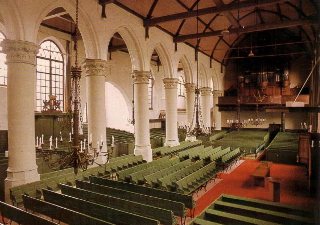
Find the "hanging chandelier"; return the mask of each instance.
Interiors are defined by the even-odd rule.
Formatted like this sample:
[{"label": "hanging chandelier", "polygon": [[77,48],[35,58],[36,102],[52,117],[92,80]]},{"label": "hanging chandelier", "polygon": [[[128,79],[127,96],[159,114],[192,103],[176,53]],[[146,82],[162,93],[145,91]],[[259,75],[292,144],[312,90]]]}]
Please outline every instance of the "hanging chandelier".
[{"label": "hanging chandelier", "polygon": [[265,124],[263,123],[267,120],[265,118],[259,117],[258,112],[259,110],[258,109],[259,105],[257,103],[256,105],[255,116],[254,118],[250,118],[248,119],[248,123],[255,126],[259,126],[263,124]]},{"label": "hanging chandelier", "polygon": [[[200,97],[199,76],[199,56],[198,58],[199,52],[199,47],[200,39],[198,36],[197,41],[197,45],[195,49],[196,69],[196,81],[195,96],[195,100],[193,114],[192,120],[189,127],[188,125],[187,128],[187,136],[189,140],[193,140],[194,138],[193,137],[203,136],[206,135],[210,135],[211,133],[211,128],[204,125],[204,123],[202,115],[202,111],[200,105]],[[197,22],[196,20],[197,36],[199,33],[199,29],[198,22],[199,24],[198,6],[198,2],[197,4],[197,18],[196,16]]]},{"label": "hanging chandelier", "polygon": [[[101,152],[102,148],[104,144],[102,140],[98,143],[96,148],[93,148],[91,135],[86,139],[82,133],[82,122],[81,107],[80,90],[81,68],[78,64],[78,43],[79,5],[79,0],[76,0],[76,11],[75,30],[73,35],[75,56],[75,61],[73,66],[71,66],[71,91],[70,106],[66,116],[59,121],[63,128],[69,130],[69,136],[68,147],[69,151],[46,151],[42,151],[44,159],[48,162],[48,166],[53,170],[59,170],[72,167],[76,175],[80,169],[85,170],[89,167],[88,166],[93,164]],[[56,152],[60,153],[58,159],[53,160],[51,154],[55,154]],[[42,150],[43,142],[43,136],[42,141],[38,148]],[[62,136],[60,131],[60,141],[62,144]],[[57,143],[57,137],[55,150],[58,150]],[[52,145],[52,137],[50,143],[50,150]]]}]

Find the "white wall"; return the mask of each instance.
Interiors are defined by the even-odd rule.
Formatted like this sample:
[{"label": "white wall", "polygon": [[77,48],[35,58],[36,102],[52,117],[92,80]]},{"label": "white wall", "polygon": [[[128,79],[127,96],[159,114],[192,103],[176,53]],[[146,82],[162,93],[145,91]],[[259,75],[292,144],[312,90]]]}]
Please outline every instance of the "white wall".
[{"label": "white wall", "polygon": [[6,86],[0,86],[0,130],[8,130],[8,122],[7,105],[7,90]]},{"label": "white wall", "polygon": [[135,131],[133,125],[128,122],[128,119],[132,119],[132,114],[129,113],[129,109],[125,99],[119,89],[118,89],[113,85],[112,84],[107,82],[106,85],[106,121],[107,127],[115,128],[131,132]]}]

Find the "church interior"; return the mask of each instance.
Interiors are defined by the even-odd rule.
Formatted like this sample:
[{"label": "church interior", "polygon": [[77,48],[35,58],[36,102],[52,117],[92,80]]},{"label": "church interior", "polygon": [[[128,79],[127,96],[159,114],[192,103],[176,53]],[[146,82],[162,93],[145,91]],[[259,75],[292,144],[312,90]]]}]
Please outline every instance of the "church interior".
[{"label": "church interior", "polygon": [[0,0],[0,224],[48,225],[55,224],[86,225],[114,224],[121,225],[157,225],[280,224],[305,225],[320,224],[320,168],[320,0]]}]

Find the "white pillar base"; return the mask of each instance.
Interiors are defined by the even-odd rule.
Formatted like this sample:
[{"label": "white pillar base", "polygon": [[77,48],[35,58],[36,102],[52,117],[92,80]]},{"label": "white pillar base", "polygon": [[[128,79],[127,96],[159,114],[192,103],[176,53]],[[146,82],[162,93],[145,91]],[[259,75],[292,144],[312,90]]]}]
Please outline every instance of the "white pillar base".
[{"label": "white pillar base", "polygon": [[197,141],[196,136],[191,135],[189,136],[187,135],[185,139],[185,141],[193,142]]},{"label": "white pillar base", "polygon": [[144,161],[145,159],[147,162],[151,162],[153,160],[152,155],[152,150],[150,145],[142,146],[135,145],[134,154],[135,155],[142,155]]},{"label": "white pillar base", "polygon": [[180,145],[179,141],[175,140],[166,140],[166,143],[165,141],[164,146],[172,147]]},{"label": "white pillar base", "polygon": [[7,173],[7,177],[5,180],[5,201],[9,203],[10,203],[10,188],[21,185],[34,182],[40,180],[40,176],[37,170],[37,168],[31,169],[33,170],[19,171],[10,171],[10,168],[8,168]]}]

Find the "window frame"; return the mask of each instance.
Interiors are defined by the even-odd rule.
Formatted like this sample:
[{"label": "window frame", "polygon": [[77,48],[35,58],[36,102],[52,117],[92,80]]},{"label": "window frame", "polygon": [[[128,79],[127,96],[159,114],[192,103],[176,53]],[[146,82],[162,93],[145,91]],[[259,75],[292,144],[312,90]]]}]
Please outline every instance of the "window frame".
[{"label": "window frame", "polygon": [[[0,72],[0,86],[7,87],[8,83],[8,75],[6,61],[6,54],[2,52],[0,52],[0,54],[3,54],[4,56],[3,67],[4,68],[0,67],[0,70],[3,70],[4,71],[4,75],[2,76]],[[7,39],[6,38],[5,34],[1,31],[0,32],[0,39],[3,39],[0,42],[0,44],[3,40]],[[0,47],[0,50],[2,50],[2,47]],[[2,64],[0,60],[0,65]],[[2,81],[3,78],[3,83]]]},{"label": "window frame", "polygon": [[153,76],[150,76],[148,80],[149,81],[148,84],[148,104],[149,110],[153,110],[153,101],[154,85],[154,80]]},{"label": "window frame", "polygon": [[[65,58],[63,52],[59,46],[55,41],[50,39],[45,39],[40,45],[40,49],[43,49],[43,51],[48,51],[49,57],[40,56],[40,50],[36,57],[37,61],[36,70],[36,111],[41,112],[43,107],[43,101],[48,99],[50,95],[55,95],[57,99],[62,103],[60,106],[61,110],[64,111],[65,105],[65,82],[66,76],[65,71],[66,73],[65,66]],[[45,67],[45,71],[40,71],[38,61],[39,60],[49,61],[49,66],[41,65]],[[41,47],[45,42],[49,42],[50,46],[50,49],[46,49]],[[56,59],[52,58],[54,53],[56,54],[60,54],[61,60]],[[59,50],[57,51],[51,50],[51,45],[53,45]],[[57,68],[54,64],[60,64],[60,68]],[[53,70],[61,70],[61,72],[57,72],[53,73]],[[44,80],[44,86],[41,84]],[[45,88],[44,92],[43,93],[42,88]],[[49,82],[49,86],[47,86],[47,82]],[[40,105],[38,105],[38,101],[40,101]],[[47,73],[46,68],[49,68]],[[46,79],[48,75],[49,79]],[[38,98],[38,94],[41,96]],[[40,83],[38,86],[38,81]],[[46,92],[48,88],[48,93]],[[56,83],[56,85],[53,84]]]},{"label": "window frame", "polygon": [[179,76],[178,83],[178,97],[185,97],[185,86],[184,88],[185,82],[183,76]]}]

